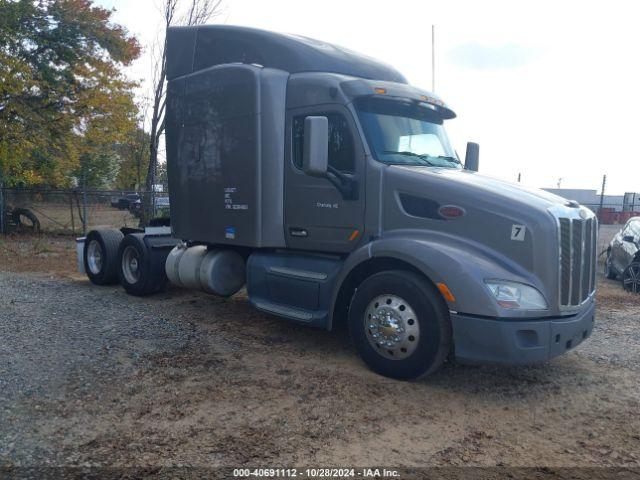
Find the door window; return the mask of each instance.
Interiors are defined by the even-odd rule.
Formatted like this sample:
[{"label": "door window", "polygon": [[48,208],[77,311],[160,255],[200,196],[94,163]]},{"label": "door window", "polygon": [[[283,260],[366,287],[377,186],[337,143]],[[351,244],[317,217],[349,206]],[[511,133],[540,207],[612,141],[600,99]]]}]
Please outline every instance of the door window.
[{"label": "door window", "polygon": [[[330,166],[343,173],[355,173],[355,150],[354,141],[348,121],[341,113],[319,113],[312,115],[325,116],[328,120],[328,132],[329,136],[328,155],[328,162]],[[293,118],[293,130],[292,134],[293,146],[293,161],[295,166],[302,169],[303,165],[304,122],[307,115],[302,115]]]}]

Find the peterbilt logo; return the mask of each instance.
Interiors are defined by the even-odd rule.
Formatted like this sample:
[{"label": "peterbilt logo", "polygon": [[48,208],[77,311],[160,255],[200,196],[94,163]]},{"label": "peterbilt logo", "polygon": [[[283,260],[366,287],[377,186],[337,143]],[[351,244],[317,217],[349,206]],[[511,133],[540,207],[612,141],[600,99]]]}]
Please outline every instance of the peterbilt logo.
[{"label": "peterbilt logo", "polygon": [[461,207],[454,205],[445,205],[438,208],[438,212],[442,217],[449,218],[457,218],[466,215],[466,210]]}]

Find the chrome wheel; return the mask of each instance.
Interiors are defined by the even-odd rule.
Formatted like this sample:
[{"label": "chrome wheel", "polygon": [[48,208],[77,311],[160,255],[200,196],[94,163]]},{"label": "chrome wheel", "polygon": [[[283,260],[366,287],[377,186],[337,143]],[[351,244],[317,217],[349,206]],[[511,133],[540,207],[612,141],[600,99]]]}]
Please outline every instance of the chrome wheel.
[{"label": "chrome wheel", "polygon": [[87,249],[87,262],[89,269],[92,274],[97,275],[101,272],[103,264],[103,254],[101,246],[97,240],[93,240],[88,243]]},{"label": "chrome wheel", "polygon": [[640,293],[640,263],[632,263],[625,271],[623,277],[623,286],[625,290],[634,293]]},{"label": "chrome wheel", "polygon": [[410,356],[417,348],[420,336],[420,328],[415,312],[405,300],[395,295],[382,295],[373,299],[368,305],[365,311],[364,322],[365,334],[372,347],[383,357],[394,360],[401,360]]},{"label": "chrome wheel", "polygon": [[124,250],[122,256],[122,272],[125,279],[129,284],[134,284],[138,282],[140,278],[140,260],[138,252],[133,246],[129,245]]}]

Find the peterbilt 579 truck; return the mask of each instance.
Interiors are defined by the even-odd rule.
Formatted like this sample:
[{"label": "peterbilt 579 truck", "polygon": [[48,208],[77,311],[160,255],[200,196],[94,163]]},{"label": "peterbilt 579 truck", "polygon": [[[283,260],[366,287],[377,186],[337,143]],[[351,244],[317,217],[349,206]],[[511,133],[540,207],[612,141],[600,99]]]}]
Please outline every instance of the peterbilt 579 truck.
[{"label": "peterbilt 579 truck", "polygon": [[443,124],[456,116],[450,107],[433,94],[410,85],[398,71],[377,61],[333,45],[303,37],[230,26],[203,26],[168,29],[166,138],[171,217],[169,227],[90,231],[84,242],[83,265],[94,284],[121,283],[129,294],[145,295],[160,291],[167,282],[228,297],[246,287],[249,302],[258,310],[299,323],[330,330],[346,323],[360,357],[375,371],[393,378],[413,378],[435,371],[450,356],[463,362],[521,364],[545,361],[576,346],[591,334],[594,324],[597,221],[591,211],[571,201],[478,174],[478,145],[469,143],[464,165],[450,144]]}]

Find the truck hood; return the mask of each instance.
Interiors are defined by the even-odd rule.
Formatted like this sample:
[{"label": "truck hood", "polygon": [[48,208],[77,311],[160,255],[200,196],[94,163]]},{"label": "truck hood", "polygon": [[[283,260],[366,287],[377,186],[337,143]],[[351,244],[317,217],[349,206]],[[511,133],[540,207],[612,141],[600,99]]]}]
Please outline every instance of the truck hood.
[{"label": "truck hood", "polygon": [[[522,186],[469,171],[430,167],[393,165],[382,169],[384,193],[381,200],[384,206],[382,218],[382,237],[414,238],[444,255],[447,250],[456,250],[446,268],[452,271],[465,269],[464,263],[474,264],[474,273],[467,271],[464,275],[477,275],[479,279],[497,278],[532,285],[544,295],[550,307],[549,315],[560,315],[559,283],[561,238],[561,219],[593,218],[593,214],[582,210],[577,204],[541,190],[526,188]],[[442,215],[445,206],[458,206],[463,213],[452,217]]]},{"label": "truck hood", "polygon": [[[385,172],[385,199],[384,232],[392,232],[405,228],[412,228],[428,234],[433,231],[449,235],[466,245],[468,251],[489,252],[493,263],[499,264],[514,274],[509,280],[525,282],[543,290],[546,285],[557,285],[558,267],[557,219],[554,213],[555,207],[569,204],[566,199],[540,190],[532,189],[469,171],[434,167],[391,165]],[[439,212],[439,208],[452,204],[463,209],[464,216],[453,219],[445,219]],[[513,238],[517,228],[525,234],[519,238]],[[553,298],[553,289],[547,298]]]},{"label": "truck hood", "polygon": [[392,165],[391,168],[424,175],[434,180],[438,178],[457,187],[454,191],[460,188],[476,194],[508,202],[521,203],[542,210],[546,210],[553,205],[568,205],[569,200],[540,189],[529,188],[518,184],[502,180],[467,170],[420,166],[406,166]]}]

